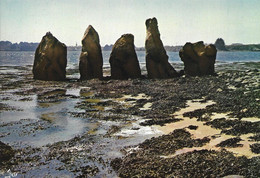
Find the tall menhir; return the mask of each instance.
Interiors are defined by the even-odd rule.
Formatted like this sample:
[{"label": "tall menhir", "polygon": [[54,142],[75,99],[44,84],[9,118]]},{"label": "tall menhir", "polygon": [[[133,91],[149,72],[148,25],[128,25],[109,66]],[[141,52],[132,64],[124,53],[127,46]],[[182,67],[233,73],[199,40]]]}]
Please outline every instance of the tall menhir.
[{"label": "tall menhir", "polygon": [[57,40],[50,32],[47,32],[45,36],[42,39],[39,45],[36,50],[35,55],[33,67],[33,73],[34,79],[50,81],[58,81],[65,80],[66,78],[67,53],[67,49],[66,45]]},{"label": "tall menhir", "polygon": [[155,18],[151,18],[153,19],[147,19],[146,22],[146,39],[145,43],[146,55],[146,66],[149,79],[150,78],[170,78],[178,76],[178,74],[168,61],[168,56],[162,42],[160,38],[160,32],[159,34],[157,19]]},{"label": "tall menhir", "polygon": [[91,25],[89,25],[84,34],[82,41],[82,51],[80,57],[79,65],[80,77],[81,80],[86,80],[95,78],[102,79],[103,77],[103,70],[102,72],[103,64],[103,60],[100,43],[98,34],[95,30]]}]

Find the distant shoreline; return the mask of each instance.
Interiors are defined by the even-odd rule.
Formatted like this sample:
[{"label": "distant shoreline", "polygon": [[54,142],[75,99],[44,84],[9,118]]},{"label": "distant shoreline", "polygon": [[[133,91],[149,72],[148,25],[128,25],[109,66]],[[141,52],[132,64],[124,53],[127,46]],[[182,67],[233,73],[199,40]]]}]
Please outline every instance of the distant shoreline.
[{"label": "distant shoreline", "polygon": [[[9,41],[0,41],[0,51],[35,51],[39,44],[40,43],[36,43],[20,42],[19,44],[17,43],[12,43]],[[228,49],[224,51],[245,51],[260,52],[260,44],[243,44],[237,43],[235,44],[229,45],[225,45],[226,49]],[[177,45],[179,46],[170,46],[166,45],[168,46],[164,46],[166,51],[173,52],[179,52],[180,50],[183,46]],[[81,46],[67,46],[67,50],[70,51],[81,51]],[[102,50],[105,51],[112,51],[113,44],[110,45],[106,45],[102,47]],[[136,47],[136,51],[145,51],[145,47]],[[223,50],[218,49],[218,51],[222,51]]]}]

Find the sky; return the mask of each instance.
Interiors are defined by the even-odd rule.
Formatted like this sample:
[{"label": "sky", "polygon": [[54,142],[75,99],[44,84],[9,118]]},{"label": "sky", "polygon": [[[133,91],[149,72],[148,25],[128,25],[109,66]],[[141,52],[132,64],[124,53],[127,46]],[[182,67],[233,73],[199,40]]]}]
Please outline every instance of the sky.
[{"label": "sky", "polygon": [[157,17],[159,29],[164,45],[183,45],[187,42],[192,42],[203,41],[206,43],[214,43],[217,38],[223,38],[226,44],[238,43],[251,44],[260,44],[260,0],[0,0],[0,41],[23,42],[40,42],[41,38],[49,31],[62,42],[69,46],[77,44],[81,46],[81,40],[86,29],[90,24],[95,28],[99,35],[101,45],[110,44],[114,44],[119,37],[123,34],[130,33],[135,36],[135,45],[139,47],[144,46],[146,33],[145,21],[149,18]]}]

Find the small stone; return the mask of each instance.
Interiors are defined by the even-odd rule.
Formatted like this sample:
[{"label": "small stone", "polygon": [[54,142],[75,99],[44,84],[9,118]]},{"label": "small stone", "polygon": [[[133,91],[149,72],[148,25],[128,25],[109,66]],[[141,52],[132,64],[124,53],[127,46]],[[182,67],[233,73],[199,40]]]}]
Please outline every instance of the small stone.
[{"label": "small stone", "polygon": [[197,130],[198,126],[192,125],[191,125],[187,127],[191,130]]}]

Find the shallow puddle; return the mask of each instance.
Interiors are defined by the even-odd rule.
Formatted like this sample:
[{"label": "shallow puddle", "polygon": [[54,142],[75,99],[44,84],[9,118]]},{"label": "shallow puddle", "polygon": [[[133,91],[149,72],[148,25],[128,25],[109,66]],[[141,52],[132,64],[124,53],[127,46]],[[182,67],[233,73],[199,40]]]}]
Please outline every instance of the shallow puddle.
[{"label": "shallow puddle", "polygon": [[[231,117],[229,116],[230,112],[226,112],[228,113],[212,113],[211,120],[222,118],[224,118],[230,120],[238,120],[238,118]],[[259,122],[260,120],[260,118],[255,117],[251,117],[245,118],[244,117],[240,120],[242,121],[253,122]]]},{"label": "shallow puddle", "polygon": [[151,98],[152,97],[145,95],[147,94],[141,93],[136,96],[130,95],[123,95],[123,97],[115,99],[118,101],[122,101],[122,102],[126,100],[132,99],[132,100],[147,99],[147,100]]},{"label": "shallow puddle", "polygon": [[84,90],[80,90],[80,93],[79,93],[81,97],[89,97],[94,96],[94,92]]},{"label": "shallow puddle", "polygon": [[253,143],[258,143],[253,141],[252,141],[248,138],[251,136],[253,136],[253,134],[244,134],[246,135],[242,135],[239,137],[243,140],[238,143],[238,144],[242,144],[244,146],[240,147],[230,148],[225,148],[225,149],[234,153],[235,153],[236,156],[245,156],[249,158],[255,157],[256,156],[260,156],[260,154],[253,153],[251,150],[250,145],[255,144]]},{"label": "shallow puddle", "polygon": [[[184,117],[183,115],[184,113],[194,111],[198,109],[202,109],[206,107],[207,106],[214,104],[214,102],[213,101],[209,101],[205,103],[196,102],[192,101],[188,100],[190,101],[187,101],[187,107],[185,108],[183,108],[171,115],[177,118],[184,119],[182,121],[167,124],[164,126],[157,126],[159,130],[163,132],[164,134],[168,134],[172,132],[173,130],[178,129],[186,128],[191,125],[199,126],[197,130],[193,131],[192,131],[195,137],[202,138],[209,135],[210,134],[211,136],[213,131],[213,135],[218,134],[219,134],[221,130],[211,129],[213,130],[207,130],[212,128],[210,126],[203,126],[204,122],[196,121],[198,120],[194,118],[190,119],[189,117]],[[205,136],[202,134],[205,133]]]},{"label": "shallow puddle", "polygon": [[80,88],[77,88],[73,89],[67,89],[66,91],[66,95],[70,95],[78,97],[80,96],[80,93],[81,89]]},{"label": "shallow puddle", "polygon": [[244,118],[240,119],[243,121],[254,122],[259,122],[260,120],[260,118],[252,117],[248,118]]},{"label": "shallow puddle", "polygon": [[[211,139],[211,141],[205,145],[201,147],[184,148],[177,150],[176,151],[173,155],[161,156],[163,158],[172,158],[178,155],[194,151],[207,150],[214,150],[219,151],[224,148],[219,147],[215,146],[217,145],[223,141],[224,141],[231,138],[236,138],[233,136],[223,134],[217,138],[213,139]],[[235,156],[246,156],[247,158],[251,158],[256,156],[260,156],[260,154],[256,154],[251,151],[249,146],[257,142],[251,142],[248,138],[254,134],[248,134],[246,135],[242,135],[241,137],[242,141],[238,142],[238,144],[242,144],[242,146],[234,147],[236,148],[229,147],[225,147],[226,150],[234,153]]]},{"label": "shallow puddle", "polygon": [[123,95],[123,97],[114,99],[114,101],[118,102],[128,108],[129,107],[134,106],[137,100],[139,100],[143,99],[147,100],[151,99],[151,97],[146,95],[147,94],[141,93],[136,96],[130,95]]},{"label": "shallow puddle", "polygon": [[[220,143],[226,140],[231,138],[235,138],[235,136],[221,134],[221,130],[210,127],[212,126],[204,125],[206,123],[202,121],[197,121],[197,118],[191,118],[182,116],[184,113],[194,111],[198,109],[203,109],[210,105],[214,104],[214,101],[209,101],[205,103],[202,103],[197,100],[193,101],[187,101],[187,107],[180,110],[171,115],[176,116],[174,117],[183,119],[182,121],[167,124],[164,126],[157,126],[157,129],[165,134],[170,134],[173,130],[178,129],[186,128],[192,135],[193,139],[201,139],[207,137],[211,139],[209,143],[201,147],[185,148],[178,150],[172,155],[163,155],[162,158],[171,158],[180,154],[191,152],[195,150],[201,150],[205,149],[210,150],[221,150],[222,148],[216,146]],[[250,136],[253,136],[253,134],[247,134],[245,135],[241,135],[240,137],[242,140],[236,144],[241,144],[243,145],[233,148],[229,147],[225,147],[225,149],[232,152],[237,156],[245,156],[249,158],[256,156],[260,156],[260,154],[256,154],[251,152],[250,145],[258,142],[254,142],[249,139]],[[227,117],[228,113],[214,113],[211,117],[212,120],[225,117],[231,120],[237,118],[233,118]],[[259,118],[245,118],[245,120],[253,122],[259,121]],[[187,129],[190,125],[198,127],[196,130]]]},{"label": "shallow puddle", "polygon": [[152,104],[153,103],[149,102],[145,104],[145,106],[144,104],[142,108],[139,109],[141,110],[150,110],[152,106]]},{"label": "shallow puddle", "polygon": [[91,99],[87,99],[85,100],[89,103],[97,103],[101,102],[101,99],[89,98]]},{"label": "shallow puddle", "polygon": [[[5,104],[19,110],[11,111],[2,111],[0,114],[0,124],[1,129],[0,134],[6,136],[0,139],[14,146],[22,145],[40,146],[70,139],[92,128],[93,122],[88,119],[75,118],[68,113],[73,112],[80,112],[81,110],[75,108],[76,103],[80,101],[80,88],[75,89],[65,90],[55,89],[44,93],[40,95],[34,95],[26,96],[26,98],[30,98],[30,100],[23,100],[24,96],[14,95],[13,91],[9,93],[5,92],[5,97],[9,96],[9,100],[1,101]],[[76,98],[65,97],[65,95],[72,95]],[[11,133],[7,135],[6,133]]]},{"label": "shallow puddle", "polygon": [[10,107],[16,109],[14,110],[6,111],[2,111],[0,114],[0,124],[3,123],[8,123],[18,121],[22,119],[34,119],[37,117],[35,112],[37,103],[37,96],[35,95],[30,96],[31,100],[24,101],[20,100],[25,97],[23,97],[14,95],[10,93],[9,93],[4,96],[10,98],[7,100],[2,100],[2,98],[1,97],[2,102],[0,102],[7,105]]},{"label": "shallow puddle", "polygon": [[125,127],[118,132],[114,134],[114,136],[131,137],[138,137],[142,136],[144,137],[150,135],[154,136],[158,136],[162,134],[162,132],[158,130],[155,126],[141,126],[140,123],[144,121],[140,118],[135,120],[138,120],[129,124],[131,125]]}]

